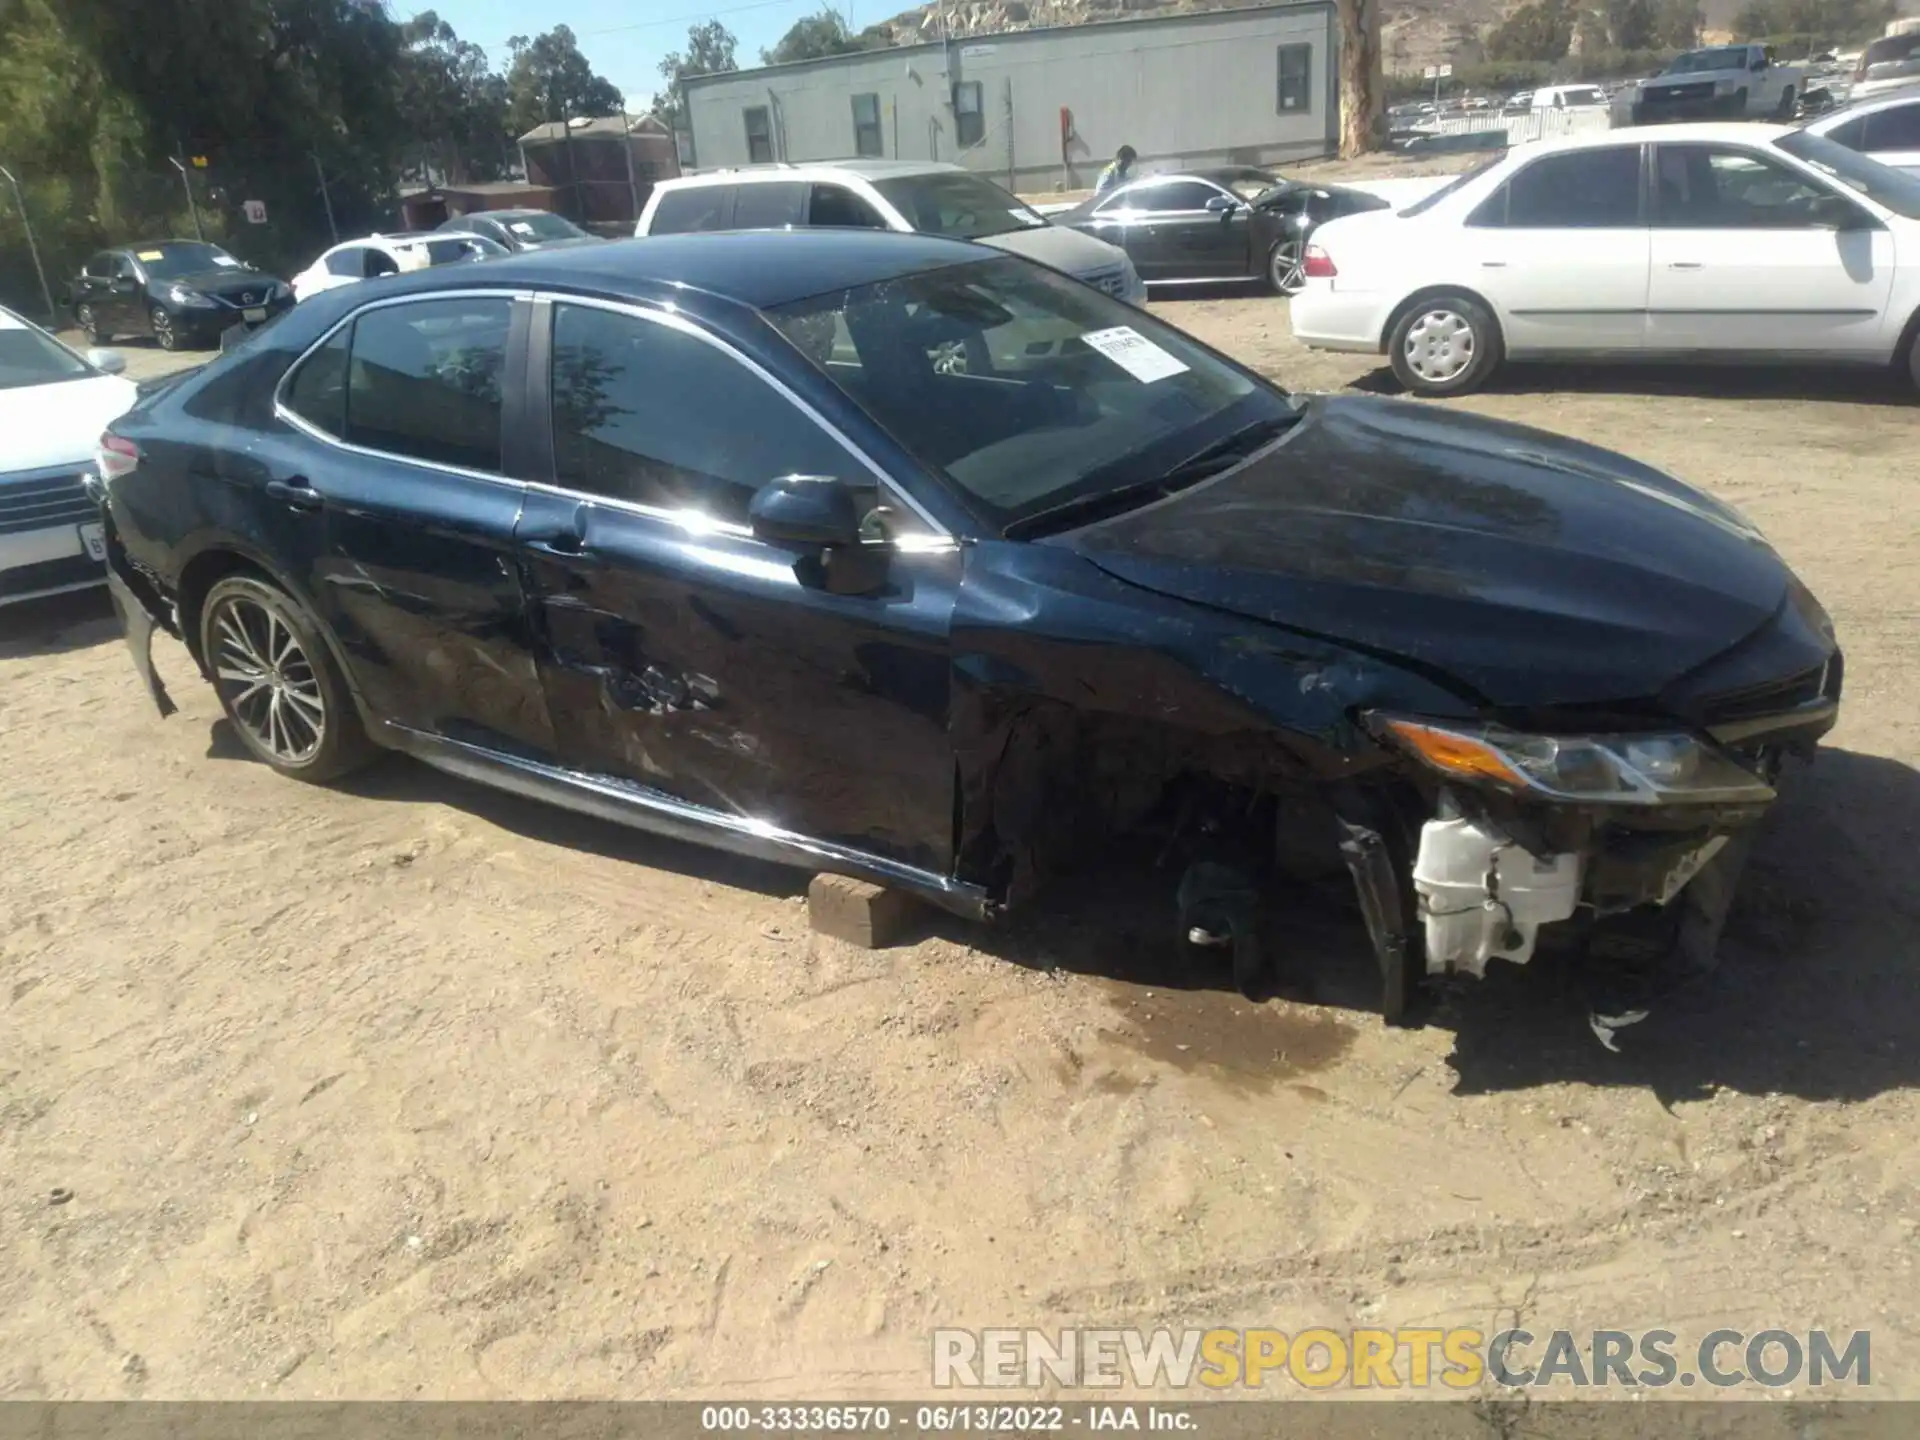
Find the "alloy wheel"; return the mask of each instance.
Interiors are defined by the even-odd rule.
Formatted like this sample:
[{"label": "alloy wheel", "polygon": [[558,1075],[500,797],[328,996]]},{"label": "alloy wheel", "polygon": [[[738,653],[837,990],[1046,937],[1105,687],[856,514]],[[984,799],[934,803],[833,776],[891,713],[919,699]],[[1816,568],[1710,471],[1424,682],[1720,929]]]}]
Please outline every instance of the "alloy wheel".
[{"label": "alloy wheel", "polygon": [[1298,241],[1288,241],[1277,246],[1273,252],[1270,261],[1270,279],[1274,289],[1280,294],[1291,295],[1299,292],[1304,287],[1303,260],[1303,245]]},{"label": "alloy wheel", "polygon": [[161,349],[172,352],[178,344],[177,334],[170,316],[163,308],[156,307],[151,315],[154,336]]},{"label": "alloy wheel", "polygon": [[98,344],[101,338],[101,333],[98,327],[97,318],[92,306],[88,304],[81,304],[76,311],[76,319],[89,344]]},{"label": "alloy wheel", "polygon": [[1476,339],[1472,325],[1457,312],[1446,309],[1433,309],[1420,316],[1406,332],[1403,354],[1408,367],[1424,381],[1434,384],[1445,384],[1457,378],[1471,366],[1474,360]]},{"label": "alloy wheel", "polygon": [[222,597],[210,624],[215,653],[209,657],[228,713],[258,747],[285,765],[298,766],[313,758],[325,738],[328,719],[325,698],[313,664],[286,618],[273,608],[243,595]]}]

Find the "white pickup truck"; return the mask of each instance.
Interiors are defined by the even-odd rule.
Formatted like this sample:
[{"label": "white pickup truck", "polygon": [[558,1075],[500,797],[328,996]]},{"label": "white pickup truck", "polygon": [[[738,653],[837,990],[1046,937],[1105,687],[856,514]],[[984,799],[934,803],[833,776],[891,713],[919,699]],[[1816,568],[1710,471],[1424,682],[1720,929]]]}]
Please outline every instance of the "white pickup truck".
[{"label": "white pickup truck", "polygon": [[1631,124],[1650,124],[1670,120],[1714,118],[1791,119],[1806,90],[1806,74],[1801,66],[1776,63],[1772,47],[1760,44],[1735,44],[1688,51],[1674,58],[1661,73],[1641,83],[1624,97],[1631,107]]}]

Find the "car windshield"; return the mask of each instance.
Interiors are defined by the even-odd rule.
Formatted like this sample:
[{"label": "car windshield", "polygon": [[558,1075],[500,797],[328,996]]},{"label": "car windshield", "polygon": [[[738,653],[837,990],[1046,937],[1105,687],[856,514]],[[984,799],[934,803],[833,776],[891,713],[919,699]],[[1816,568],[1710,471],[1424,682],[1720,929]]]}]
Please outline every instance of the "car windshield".
[{"label": "car windshield", "polygon": [[1744,46],[1718,47],[1683,53],[1670,62],[1664,74],[1681,74],[1741,70],[1747,67],[1748,52]]},{"label": "car windshield", "polygon": [[1224,361],[1151,316],[1022,259],[1007,257],[953,266],[799,301],[768,312],[771,323],[919,461],[942,475],[1003,531],[1070,505],[1151,484],[1184,461],[1253,426],[1290,420],[1297,412],[1284,394]]},{"label": "car windshield", "polygon": [[99,373],[72,351],[36,329],[9,326],[0,330],[0,391],[91,377]]},{"label": "car windshield", "polygon": [[909,222],[916,231],[968,240],[978,239],[1045,225],[1049,222],[1016,197],[990,181],[966,172],[950,171],[896,177],[875,181],[875,187]]},{"label": "car windshield", "polygon": [[500,223],[510,232],[523,240],[543,242],[586,237],[587,233],[564,217],[546,212],[529,211],[508,213],[489,217]]},{"label": "car windshield", "polygon": [[1414,217],[1426,212],[1506,159],[1506,152],[1502,150],[1494,152],[1417,201],[1398,212],[1401,217]]},{"label": "car windshield", "polygon": [[1843,185],[1902,217],[1920,220],[1920,177],[1892,168],[1822,136],[1796,130],[1772,142],[1782,150],[1808,164]]},{"label": "car windshield", "polygon": [[216,245],[200,242],[169,242],[136,249],[134,255],[151,280],[174,280],[221,270],[246,268],[243,263]]},{"label": "car windshield", "polygon": [[1920,73],[1920,32],[1913,32],[1879,39],[1870,44],[1862,54],[1855,78],[1865,80],[1891,79]]}]

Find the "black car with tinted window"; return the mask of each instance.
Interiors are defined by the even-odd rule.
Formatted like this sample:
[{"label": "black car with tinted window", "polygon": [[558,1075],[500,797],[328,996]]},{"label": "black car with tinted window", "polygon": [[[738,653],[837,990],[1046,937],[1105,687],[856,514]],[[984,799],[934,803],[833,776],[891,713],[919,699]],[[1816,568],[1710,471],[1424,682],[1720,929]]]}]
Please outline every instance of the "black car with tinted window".
[{"label": "black car with tinted window", "polygon": [[165,240],[100,251],[90,257],[69,287],[75,321],[92,344],[106,344],[121,335],[149,335],[164,349],[214,348],[224,332],[236,326],[258,326],[292,308],[295,302],[291,286],[230,255],[223,247],[202,241]]},{"label": "black car with tinted window", "polygon": [[601,238],[586,231],[563,216],[537,209],[508,209],[475,212],[450,218],[438,227],[438,231],[479,235],[514,253],[565,248],[578,245],[603,243]]},{"label": "black car with tinted window", "polygon": [[[1229,956],[1245,988],[1258,985],[1276,874],[1348,876],[1397,1019],[1424,975],[1529,959],[1543,927],[1575,937],[1628,922],[1680,962],[1710,956],[1743,853],[1787,756],[1809,753],[1836,717],[1842,664],[1827,617],[1776,553],[1736,512],[1645,464],[1543,432],[1403,401],[1290,395],[1153,317],[1018,257],[924,236],[800,231],[654,238],[417,274],[324,294],[112,425],[100,455],[111,581],[140,671],[165,712],[149,650],[156,627],[182,639],[250,753],[290,777],[331,781],[388,747],[483,782],[641,827],[811,869],[853,873],[983,919],[1031,896],[1049,876],[1141,846],[1160,859],[1173,942]],[[1596,1002],[1611,1025],[1629,1002]]]}]

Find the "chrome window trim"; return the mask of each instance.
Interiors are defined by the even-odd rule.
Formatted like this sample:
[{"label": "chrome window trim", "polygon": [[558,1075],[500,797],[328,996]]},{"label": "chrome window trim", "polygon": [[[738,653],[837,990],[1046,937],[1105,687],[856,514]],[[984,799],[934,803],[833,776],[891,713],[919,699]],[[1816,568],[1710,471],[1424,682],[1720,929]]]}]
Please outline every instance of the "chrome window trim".
[{"label": "chrome window trim", "polygon": [[[776,375],[726,340],[680,314],[627,301],[543,291],[531,297],[537,303],[579,305],[665,326],[716,348],[751,373],[787,401],[873,476],[885,495],[897,498],[933,532],[931,537],[951,543],[952,535],[912,496],[905,492],[877,462]],[[704,516],[703,512],[672,511],[583,492],[564,485],[533,481],[528,486],[597,503],[615,504],[684,525],[687,513],[700,514],[702,531],[752,536],[749,527]],[[919,549],[948,547],[927,547],[923,539]]]},{"label": "chrome window trim", "polygon": [[286,392],[293,378],[319,349],[324,348],[341,330],[369,311],[422,302],[485,298],[506,300],[510,303],[532,298],[527,291],[488,288],[432,291],[373,300],[354,309],[330,327],[292,362],[276,385],[273,397],[273,416],[309,438],[344,452],[492,483],[524,491],[527,482],[496,472],[485,472],[353,444],[328,433],[303,418],[285,403]]}]

